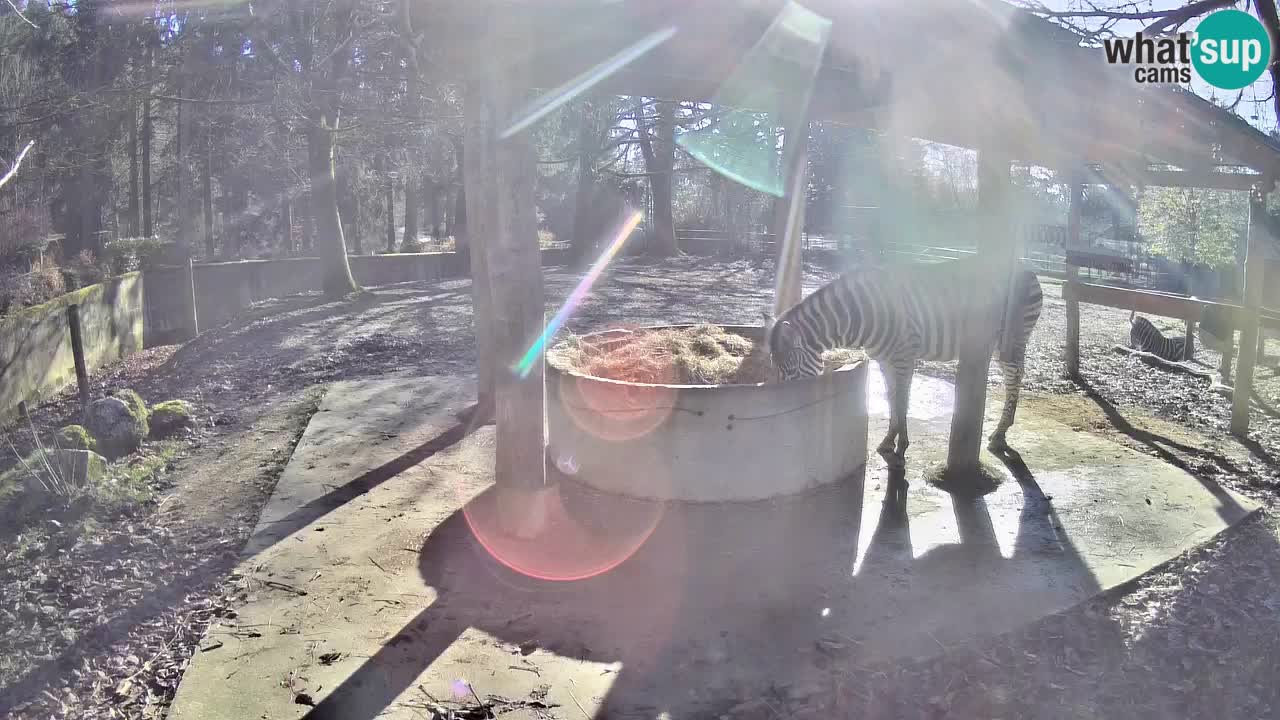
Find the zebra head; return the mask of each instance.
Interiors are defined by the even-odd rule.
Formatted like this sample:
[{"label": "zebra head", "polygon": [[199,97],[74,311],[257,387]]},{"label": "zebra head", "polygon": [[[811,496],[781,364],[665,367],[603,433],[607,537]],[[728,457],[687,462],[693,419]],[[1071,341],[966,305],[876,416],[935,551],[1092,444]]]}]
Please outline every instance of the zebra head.
[{"label": "zebra head", "polygon": [[820,375],[822,370],[821,350],[808,347],[804,341],[802,334],[793,322],[785,317],[776,323],[770,314],[765,313],[766,322],[765,326],[771,359],[781,381],[791,380],[803,376]]}]

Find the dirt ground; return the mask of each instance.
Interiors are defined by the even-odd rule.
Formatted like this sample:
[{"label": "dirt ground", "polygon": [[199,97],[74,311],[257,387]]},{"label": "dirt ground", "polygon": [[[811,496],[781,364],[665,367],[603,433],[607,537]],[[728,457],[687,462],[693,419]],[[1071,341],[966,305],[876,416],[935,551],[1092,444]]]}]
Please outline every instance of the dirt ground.
[{"label": "dirt ground", "polygon": [[[174,467],[156,504],[85,542],[62,542],[51,528],[0,549],[0,716],[19,718],[160,717],[209,619],[233,611],[237,585],[226,575],[327,382],[340,379],[461,372],[474,368],[468,280],[388,286],[339,303],[308,295],[264,303],[182,347],[154,348],[94,375],[95,391],[132,387],[152,402],[178,397],[195,402],[203,422]],[[830,688],[767,688],[760,701],[725,710],[732,717],[1115,717],[1275,717],[1280,709],[1273,668],[1280,637],[1280,520],[1268,513],[1116,594],[1011,634],[947,651],[931,661],[870,668],[846,667],[833,651]],[[1231,405],[1200,379],[1161,372],[1110,350],[1128,336],[1127,311],[1082,307],[1082,386],[1062,379],[1063,307],[1059,285],[1045,283],[1045,312],[1030,344],[1025,402],[1049,411],[1080,432],[1097,432],[1270,503],[1279,484],[1280,418],[1255,409],[1250,440],[1241,444],[1225,433]],[[584,332],[615,326],[679,322],[753,324],[772,296],[772,265],[685,257],[666,261],[620,260],[570,318],[569,330]],[[38,408],[32,417],[41,428],[55,428],[71,416],[75,400],[67,394]],[[579,276],[561,268],[546,272],[548,310],[556,310]],[[1280,404],[1280,378],[1263,369],[1258,390],[1273,405]],[[806,269],[806,292],[834,274],[812,266]],[[955,367],[933,364],[921,371],[946,377]],[[1203,349],[1198,358],[1215,368],[1218,357]]]}]

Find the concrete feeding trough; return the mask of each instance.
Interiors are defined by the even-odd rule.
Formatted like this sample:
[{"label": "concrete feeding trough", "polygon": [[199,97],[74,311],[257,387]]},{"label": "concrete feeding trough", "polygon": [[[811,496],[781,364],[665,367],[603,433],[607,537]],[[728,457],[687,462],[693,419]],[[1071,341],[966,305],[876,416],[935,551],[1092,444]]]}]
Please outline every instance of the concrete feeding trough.
[{"label": "concrete feeding trough", "polygon": [[[867,451],[867,362],[857,362],[825,375],[783,383],[684,385],[628,382],[583,375],[546,364],[549,455],[560,471],[591,488],[611,494],[649,500],[709,502],[758,500],[794,494],[853,476],[865,466]],[[626,342],[632,331],[612,330],[583,336],[599,345]],[[763,328],[750,326],[720,326],[754,341],[762,337]],[[671,324],[645,330],[678,329],[692,326]]]}]

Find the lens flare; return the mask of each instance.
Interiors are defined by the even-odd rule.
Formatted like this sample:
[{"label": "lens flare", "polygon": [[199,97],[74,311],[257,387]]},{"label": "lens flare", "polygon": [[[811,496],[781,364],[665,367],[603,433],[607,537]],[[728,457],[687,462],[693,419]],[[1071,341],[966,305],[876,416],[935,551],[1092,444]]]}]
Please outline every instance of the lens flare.
[{"label": "lens flare", "polygon": [[589,89],[606,78],[658,46],[676,34],[674,26],[651,33],[600,63],[538,98],[520,112],[510,126],[499,135],[500,139],[506,139],[528,127]]},{"label": "lens flare", "polygon": [[560,308],[539,337],[530,347],[513,370],[522,379],[529,375],[537,359],[546,350],[546,345],[582,301],[608,265],[617,255],[638,226],[644,215],[639,211],[634,211],[627,221],[623,223],[614,239],[592,266]]},{"label": "lens flare", "polygon": [[[562,480],[557,484],[535,489],[520,489],[491,487],[464,505],[463,515],[473,536],[486,553],[504,567],[528,578],[553,582],[581,581],[608,573],[633,556],[646,542],[656,529],[663,514],[662,503],[631,500],[584,491],[576,482]],[[527,532],[515,532],[511,528],[521,528]]]},{"label": "lens flare", "polygon": [[785,191],[782,168],[787,167],[790,154],[799,151],[799,143],[788,143],[779,159],[777,128],[799,126],[807,114],[815,80],[828,42],[831,21],[793,2],[788,2],[774,19],[770,26],[714,95],[712,105],[733,108],[704,128],[680,135],[676,142],[697,159],[728,178],[759,191],[781,197]]},{"label": "lens flare", "polygon": [[[576,427],[590,436],[616,443],[633,440],[647,435],[661,425],[671,414],[678,398],[678,391],[669,384],[656,383],[644,384],[562,374],[558,380],[556,390],[559,402]],[[673,367],[671,382],[675,380]]]}]

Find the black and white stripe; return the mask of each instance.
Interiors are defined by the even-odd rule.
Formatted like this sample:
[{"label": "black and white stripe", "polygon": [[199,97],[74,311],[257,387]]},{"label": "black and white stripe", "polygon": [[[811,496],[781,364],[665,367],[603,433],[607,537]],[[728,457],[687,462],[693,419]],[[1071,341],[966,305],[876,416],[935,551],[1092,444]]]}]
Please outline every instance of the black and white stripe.
[{"label": "black and white stripe", "polygon": [[891,415],[889,429],[878,451],[902,459],[909,444],[906,421],[910,385],[917,360],[956,361],[962,340],[977,335],[995,343],[1007,391],[1002,416],[989,441],[994,449],[1006,447],[1005,433],[1013,423],[1022,382],[1026,344],[1042,310],[1042,291],[1034,273],[1024,268],[1015,272],[1012,300],[1015,304],[1013,342],[1002,352],[1005,297],[998,283],[982,282],[982,260],[975,258],[936,264],[853,270],[821,288],[787,311],[768,331],[772,360],[782,380],[822,372],[821,352],[830,348],[860,347],[881,364],[890,400]]},{"label": "black and white stripe", "polygon": [[1180,362],[1185,359],[1186,345],[1186,337],[1167,337],[1147,319],[1131,311],[1130,347],[1143,352],[1149,353],[1170,362]]}]

